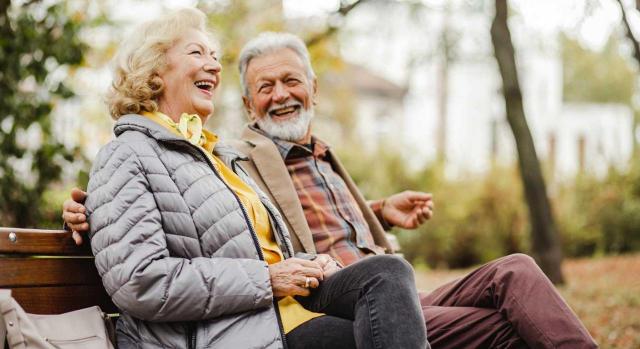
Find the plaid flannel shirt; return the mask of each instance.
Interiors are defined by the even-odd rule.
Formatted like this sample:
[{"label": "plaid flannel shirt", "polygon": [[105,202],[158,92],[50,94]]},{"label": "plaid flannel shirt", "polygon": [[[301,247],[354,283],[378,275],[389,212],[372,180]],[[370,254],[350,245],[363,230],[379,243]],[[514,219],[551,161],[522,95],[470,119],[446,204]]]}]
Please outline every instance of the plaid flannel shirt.
[{"label": "plaid flannel shirt", "polygon": [[368,226],[358,205],[343,179],[333,169],[327,155],[328,146],[320,141],[313,139],[312,144],[305,146],[275,138],[272,138],[284,161],[301,203],[307,222],[312,234],[317,253],[327,253],[344,265],[348,265],[370,254],[375,250],[380,248],[375,245]]}]

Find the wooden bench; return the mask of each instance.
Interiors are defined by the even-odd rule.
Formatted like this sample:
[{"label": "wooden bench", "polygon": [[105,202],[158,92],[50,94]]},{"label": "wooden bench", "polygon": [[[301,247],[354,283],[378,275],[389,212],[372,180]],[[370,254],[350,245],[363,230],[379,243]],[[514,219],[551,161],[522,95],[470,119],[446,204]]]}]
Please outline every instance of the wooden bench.
[{"label": "wooden bench", "polygon": [[97,305],[106,313],[117,313],[118,311],[105,291],[94,264],[93,256],[87,242],[80,246],[76,246],[69,232],[62,230],[51,230],[4,228],[0,227],[0,289],[12,289],[12,295],[27,312],[38,314],[57,314]]}]

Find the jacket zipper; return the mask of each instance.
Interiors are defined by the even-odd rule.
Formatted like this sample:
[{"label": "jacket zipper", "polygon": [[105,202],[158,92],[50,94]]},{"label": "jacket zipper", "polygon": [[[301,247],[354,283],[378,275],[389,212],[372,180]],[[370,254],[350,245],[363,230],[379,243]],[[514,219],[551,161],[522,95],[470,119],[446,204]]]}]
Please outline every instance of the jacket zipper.
[{"label": "jacket zipper", "polygon": [[188,349],[195,349],[196,347],[196,335],[197,325],[193,322],[189,322],[186,324],[187,338],[187,345]]},{"label": "jacket zipper", "polygon": [[[264,256],[260,247],[257,235],[251,223],[245,208],[240,199],[237,195],[222,178],[205,152],[199,148],[186,141],[178,140],[178,142],[185,144],[193,148],[201,154],[216,176],[233,195],[240,207],[249,230],[260,260],[265,261]],[[287,341],[279,311],[279,307],[276,299],[274,296],[272,302],[273,303],[284,349],[288,349]],[[193,348],[189,349],[195,349],[195,345],[196,341],[195,334],[191,334],[191,339],[189,345],[193,344]]]}]

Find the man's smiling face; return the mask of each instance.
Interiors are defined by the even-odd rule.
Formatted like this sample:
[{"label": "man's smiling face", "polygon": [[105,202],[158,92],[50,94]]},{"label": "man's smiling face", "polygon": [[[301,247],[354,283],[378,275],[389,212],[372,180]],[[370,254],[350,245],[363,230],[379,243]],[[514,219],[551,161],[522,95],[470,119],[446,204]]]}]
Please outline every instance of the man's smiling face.
[{"label": "man's smiling face", "polygon": [[261,128],[272,136],[296,142],[300,142],[309,137],[309,123],[313,115],[313,102],[316,91],[315,79],[311,80],[300,57],[292,49],[284,48],[252,59],[247,67],[246,80],[249,96],[244,98],[245,105],[252,119],[256,121]]}]

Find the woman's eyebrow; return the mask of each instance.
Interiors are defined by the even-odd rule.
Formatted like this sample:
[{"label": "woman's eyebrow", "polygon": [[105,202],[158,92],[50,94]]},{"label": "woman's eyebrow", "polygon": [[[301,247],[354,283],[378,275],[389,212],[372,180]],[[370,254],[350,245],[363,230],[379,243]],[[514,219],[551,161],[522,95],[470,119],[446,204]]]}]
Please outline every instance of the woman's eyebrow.
[{"label": "woman's eyebrow", "polygon": [[188,42],[185,47],[188,48],[192,45],[199,46],[197,47],[204,51],[209,51],[209,54],[215,54],[217,53],[216,49],[213,49],[207,50],[207,47],[198,42]]},{"label": "woman's eyebrow", "polygon": [[187,47],[194,46],[198,46],[198,48],[203,49],[204,49],[204,46],[201,44],[197,42],[189,42],[184,46]]}]

